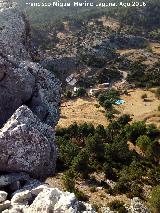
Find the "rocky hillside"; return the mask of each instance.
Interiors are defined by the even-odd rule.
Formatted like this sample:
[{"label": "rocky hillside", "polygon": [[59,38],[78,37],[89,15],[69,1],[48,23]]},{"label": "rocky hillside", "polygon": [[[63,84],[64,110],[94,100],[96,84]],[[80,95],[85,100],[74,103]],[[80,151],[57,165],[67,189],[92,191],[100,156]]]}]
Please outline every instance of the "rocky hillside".
[{"label": "rocky hillside", "polygon": [[32,62],[30,43],[30,28],[28,23],[24,14],[15,8],[4,8],[0,10],[0,127],[0,149],[1,153],[0,158],[0,212],[7,213],[29,213],[39,212],[43,213],[52,212],[95,212],[91,205],[80,202],[76,199],[75,195],[68,192],[62,192],[57,189],[51,188],[38,180],[54,174],[55,172],[57,153],[57,147],[55,143],[55,133],[54,128],[58,121],[59,117],[59,111],[61,87],[59,82],[54,75],[47,70],[42,68],[39,64]]},{"label": "rocky hillside", "polygon": [[[15,8],[4,8],[0,10],[0,128],[0,149],[1,153],[0,158],[0,212],[5,213],[67,213],[96,213],[96,209],[89,204],[79,201],[73,193],[63,192],[56,188],[52,188],[41,181],[48,176],[54,175],[56,166],[57,152],[57,147],[55,141],[55,126],[59,119],[59,114],[61,87],[60,83],[54,75],[46,69],[42,68],[40,64],[32,62],[32,51],[30,45],[30,27],[25,14]],[[131,205],[126,212],[136,213],[140,212],[148,213],[150,212],[137,197],[131,200]],[[113,213],[108,207],[102,210],[103,213]]]}]

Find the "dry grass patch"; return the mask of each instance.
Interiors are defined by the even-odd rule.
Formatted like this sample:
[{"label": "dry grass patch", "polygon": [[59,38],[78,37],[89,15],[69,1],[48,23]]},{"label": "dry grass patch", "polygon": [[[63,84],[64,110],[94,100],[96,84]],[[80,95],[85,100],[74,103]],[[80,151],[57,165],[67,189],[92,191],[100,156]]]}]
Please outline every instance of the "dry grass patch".
[{"label": "dry grass patch", "polygon": [[153,53],[158,54],[156,55],[160,55],[160,43],[150,43],[150,48],[152,49]]},{"label": "dry grass patch", "polygon": [[[120,106],[118,106],[116,107],[118,111],[122,114],[130,114],[133,116],[133,120],[143,120],[147,117],[154,114],[158,115],[158,107],[160,103],[160,101],[156,98],[154,93],[152,91],[141,89],[136,89],[134,90],[129,90],[129,95],[122,95],[121,97],[124,101],[125,99],[125,104]],[[148,96],[147,97],[145,101],[141,98],[144,93]]]},{"label": "dry grass patch", "polygon": [[104,110],[102,107],[98,106],[98,103],[96,99],[94,98],[80,98],[73,100],[69,100],[62,103],[61,108],[61,117],[58,124],[58,127],[67,127],[75,122],[79,123],[77,124],[87,123],[91,123],[95,126],[101,124],[105,126],[108,125],[107,118],[106,120]]}]

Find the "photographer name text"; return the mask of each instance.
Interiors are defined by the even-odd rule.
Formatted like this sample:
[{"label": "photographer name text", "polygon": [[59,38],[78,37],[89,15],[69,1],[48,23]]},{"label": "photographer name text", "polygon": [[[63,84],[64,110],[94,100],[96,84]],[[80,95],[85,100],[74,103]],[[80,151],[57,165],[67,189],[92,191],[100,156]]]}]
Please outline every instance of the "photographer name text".
[{"label": "photographer name text", "polygon": [[26,5],[32,7],[104,7],[102,8],[107,7],[145,7],[147,3],[138,1],[128,2],[121,2],[123,1],[116,3],[118,2],[102,2],[96,3],[90,2],[84,1],[86,2],[77,2],[79,1],[71,2],[67,2],[63,3],[59,1],[54,1],[56,2],[26,2]]}]

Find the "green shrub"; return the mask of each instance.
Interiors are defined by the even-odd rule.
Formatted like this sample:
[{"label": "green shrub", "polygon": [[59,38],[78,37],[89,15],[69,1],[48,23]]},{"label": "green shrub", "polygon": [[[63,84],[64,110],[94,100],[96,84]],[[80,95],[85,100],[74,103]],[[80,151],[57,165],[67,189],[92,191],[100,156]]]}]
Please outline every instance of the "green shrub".
[{"label": "green shrub", "polygon": [[145,135],[146,131],[147,131],[146,126],[146,124],[142,121],[138,121],[131,124],[132,125],[127,125],[124,129],[125,132],[128,139],[129,140],[133,143],[135,144],[135,142],[139,136],[144,135]]},{"label": "green shrub", "polygon": [[114,195],[114,190],[110,187],[106,189],[105,188],[105,193],[110,195]]},{"label": "green shrub", "polygon": [[136,182],[132,184],[130,190],[132,191],[129,192],[130,196],[130,198],[137,197],[143,198],[142,197],[142,187],[141,189],[140,184],[139,186],[137,182]]},{"label": "green shrub", "polygon": [[118,211],[118,213],[127,213],[127,211],[125,207],[124,206],[124,202],[117,200],[115,200],[113,201],[108,204],[111,210],[114,211]]},{"label": "green shrub", "polygon": [[128,213],[128,212],[124,206],[123,206],[119,208],[118,213]]},{"label": "green shrub", "polygon": [[59,147],[59,153],[58,158],[63,165],[67,168],[69,168],[70,167],[73,160],[78,154],[79,150],[76,144],[75,144],[68,140],[62,139],[62,137],[57,137],[57,143]]},{"label": "green shrub", "polygon": [[100,105],[98,104],[93,105],[97,108],[100,108]]},{"label": "green shrub", "polygon": [[150,146],[152,142],[150,138],[146,135],[142,135],[141,137],[140,135],[136,141],[136,145],[140,147],[140,148],[143,152],[147,151],[148,147]]},{"label": "green shrub", "polygon": [[76,96],[79,97],[84,97],[86,94],[86,89],[84,87],[80,87],[76,92]]},{"label": "green shrub", "polygon": [[85,193],[81,191],[80,192],[77,188],[74,193],[75,193],[75,197],[76,196],[78,200],[83,201],[88,201],[88,197],[89,196],[85,195]]},{"label": "green shrub", "polygon": [[106,131],[104,126],[100,124],[96,127],[95,131],[97,135],[98,134],[100,137],[105,138],[106,136]]},{"label": "green shrub", "polygon": [[118,194],[122,194],[128,192],[130,190],[130,186],[129,185],[125,179],[123,181],[122,179],[118,181],[113,189],[113,193]]},{"label": "green shrub", "polygon": [[123,114],[125,115],[121,115],[118,119],[117,121],[120,125],[124,126],[127,125],[131,120],[132,122],[132,119],[130,115],[128,114]]},{"label": "green shrub", "polygon": [[103,106],[105,109],[106,110],[111,110],[112,108],[112,102],[109,100],[105,100],[103,104]]},{"label": "green shrub", "polygon": [[70,192],[74,192],[75,190],[75,177],[74,173],[70,170],[69,170],[65,172],[62,177],[62,183],[65,189]]},{"label": "green shrub", "polygon": [[71,91],[67,91],[66,94],[66,96],[69,100],[72,96],[72,92]]},{"label": "green shrub", "polygon": [[82,149],[80,153],[75,157],[72,163],[72,167],[73,171],[76,171],[74,172],[80,175],[84,178],[88,178],[89,172],[90,172],[89,161],[89,154],[88,154],[86,149]]},{"label": "green shrub", "polygon": [[151,139],[153,140],[159,137],[160,135],[160,131],[156,126],[155,124],[149,124],[147,127],[147,136]]},{"label": "green shrub", "polygon": [[113,111],[109,111],[105,113],[105,116],[107,119],[108,120],[111,122],[112,120],[112,118],[113,120],[115,116],[114,115]]},{"label": "green shrub", "polygon": [[154,213],[159,213],[160,207],[160,185],[159,185],[155,187],[154,187],[151,193],[151,196],[149,200],[149,203],[153,212]]}]

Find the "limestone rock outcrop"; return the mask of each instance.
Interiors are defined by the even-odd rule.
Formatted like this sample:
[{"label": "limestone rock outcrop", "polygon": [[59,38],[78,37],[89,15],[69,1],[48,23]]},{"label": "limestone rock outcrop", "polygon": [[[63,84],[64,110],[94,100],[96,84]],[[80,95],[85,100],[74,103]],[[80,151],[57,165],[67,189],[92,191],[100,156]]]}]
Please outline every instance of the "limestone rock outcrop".
[{"label": "limestone rock outcrop", "polygon": [[30,174],[35,177],[39,177],[48,176],[54,174],[56,162],[56,146],[54,142],[54,132],[52,128],[45,124],[40,121],[32,112],[27,106],[21,106],[12,116],[0,131],[0,148],[1,152],[0,159],[1,162],[0,167],[0,171],[10,172],[19,171],[24,171]]},{"label": "limestone rock outcrop", "polygon": [[8,55],[16,61],[27,60],[25,59],[30,59],[29,49],[30,43],[30,28],[26,18],[23,12],[19,12],[16,8],[5,8],[0,10],[0,54],[3,54],[4,56],[8,56]]},{"label": "limestone rock outcrop", "polygon": [[[65,192],[63,192],[56,188],[52,188],[47,185],[48,184],[40,183],[39,181],[38,185],[36,180],[32,179],[23,173],[22,172],[20,176],[18,173],[14,173],[13,177],[12,174],[5,175],[5,178],[1,176],[0,177],[2,179],[9,178],[10,176],[10,185],[7,185],[7,189],[9,188],[11,189],[15,179],[15,177],[20,178],[21,185],[21,189],[16,191],[8,196],[8,194],[4,191],[0,191],[0,198],[2,194],[3,196],[4,194],[4,198],[3,200],[0,204],[0,212],[7,213],[14,213],[12,212],[19,213],[47,213],[51,212],[56,213],[96,213],[96,211],[91,205],[77,200],[77,199],[73,193]],[[1,190],[1,186],[0,184],[0,188]],[[9,182],[6,183],[9,184]]]},{"label": "limestone rock outcrop", "polygon": [[6,8],[0,10],[0,127],[8,120],[17,108],[24,104],[28,106],[41,120],[41,121],[53,126],[57,124],[59,117],[60,93],[60,83],[56,77],[49,71],[42,68],[39,64],[31,62],[30,39],[30,28],[27,19],[23,13],[14,8]]},{"label": "limestone rock outcrop", "polygon": [[16,109],[31,98],[32,94],[34,91],[35,82],[35,78],[31,73],[24,69],[17,66],[16,67],[14,66],[6,60],[4,58],[0,57],[0,126],[1,126],[9,119]]},{"label": "limestone rock outcrop", "polygon": [[129,209],[128,208],[129,213],[151,213],[151,212],[143,203],[138,197],[134,197],[131,201],[131,205]]},{"label": "limestone rock outcrop", "polygon": [[46,123],[51,126],[54,127],[57,123],[59,119],[60,102],[61,98],[60,94],[61,92],[61,88],[59,80],[49,71],[45,69],[42,68],[39,64],[31,62],[23,62],[19,65],[22,70],[24,69],[29,71],[32,76],[34,76],[35,80],[34,91],[31,98],[25,103],[33,112],[35,114],[40,118],[42,122]]}]

